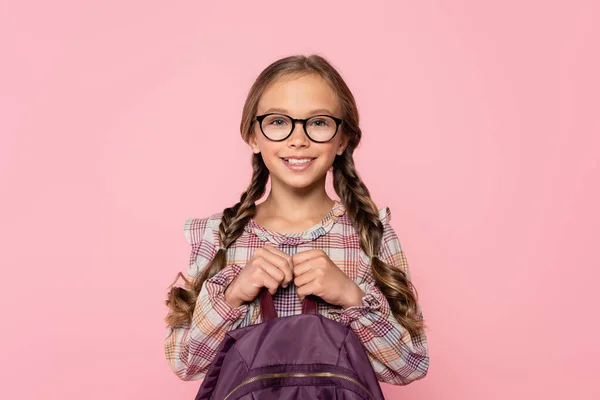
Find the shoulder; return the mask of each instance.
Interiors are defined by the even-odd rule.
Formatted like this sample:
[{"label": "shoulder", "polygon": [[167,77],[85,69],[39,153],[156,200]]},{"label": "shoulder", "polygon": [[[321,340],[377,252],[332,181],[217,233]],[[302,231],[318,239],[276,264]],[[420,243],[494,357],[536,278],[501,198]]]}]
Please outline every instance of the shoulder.
[{"label": "shoulder", "polygon": [[379,210],[379,217],[383,224],[383,233],[381,245],[379,253],[379,258],[386,263],[396,267],[404,271],[410,280],[410,274],[407,261],[404,252],[403,247],[395,230],[390,224],[391,216],[391,211],[389,207],[385,207]]},{"label": "shoulder", "polygon": [[218,231],[222,213],[217,213],[203,218],[191,217],[186,219],[184,225],[184,234],[188,242],[192,246],[188,273],[189,276],[196,276],[202,269],[208,265],[216,253],[219,241],[218,236]]},{"label": "shoulder", "polygon": [[[340,233],[340,232],[345,236],[352,236],[352,241],[356,241],[356,236],[360,234],[357,230],[355,225],[351,219],[349,214],[346,211],[343,216],[339,220],[337,226],[338,226],[337,230],[334,229],[335,232]],[[388,235],[390,231],[394,231],[390,224],[391,219],[392,215],[390,207],[386,206],[385,207],[378,209],[378,218],[383,226],[383,232],[384,236]]]},{"label": "shoulder", "polygon": [[[355,225],[352,220],[346,208],[344,206],[344,211],[342,215],[335,217],[334,221],[336,221],[338,227],[336,232],[341,232],[347,236],[358,235]],[[389,222],[391,219],[391,211],[390,207],[386,206],[385,207],[378,209],[378,218],[382,223],[384,227],[384,231],[390,228]]]},{"label": "shoulder", "polygon": [[380,209],[379,210],[379,218],[385,226],[387,223],[389,226],[389,222],[391,219],[391,211],[390,207],[386,206]]},{"label": "shoulder", "polygon": [[396,232],[390,223],[392,215],[390,207],[385,207],[379,209],[379,218],[383,225],[383,230],[382,245],[381,250],[383,254],[381,256],[388,256],[396,252],[402,251],[402,249],[398,236]]},{"label": "shoulder", "polygon": [[200,218],[198,217],[190,217],[185,220],[183,229],[186,239],[190,245],[197,245],[205,241],[210,241],[214,242],[218,235],[219,227],[223,213],[222,211],[208,216]]}]

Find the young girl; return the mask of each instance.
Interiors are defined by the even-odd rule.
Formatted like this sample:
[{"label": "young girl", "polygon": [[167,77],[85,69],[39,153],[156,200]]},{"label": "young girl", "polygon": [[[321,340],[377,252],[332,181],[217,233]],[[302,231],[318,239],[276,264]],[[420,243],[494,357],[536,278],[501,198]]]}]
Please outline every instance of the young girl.
[{"label": "young girl", "polygon": [[[253,177],[248,187],[237,204],[207,218],[190,218],[185,221],[184,233],[192,248],[187,280],[180,272],[187,288],[171,287],[166,304],[171,308],[166,320],[169,326],[165,342],[165,353],[172,370],[183,380],[203,379],[227,331],[262,322],[258,293],[265,286],[274,297],[276,311],[279,317],[301,314],[302,299],[311,294],[319,297],[318,312],[324,316],[349,326],[363,343],[379,381],[402,386],[426,376],[430,364],[422,313],[411,281],[407,262],[398,238],[390,224],[391,212],[387,207],[378,210],[356,170],[353,154],[361,139],[358,112],[353,95],[337,71],[322,56],[289,56],[274,62],[261,73],[249,92],[243,111],[241,126],[242,139],[252,148]],[[326,175],[331,169],[338,200],[331,199],[326,192]],[[266,200],[257,204],[265,192],[269,176],[271,180],[271,188]]]}]

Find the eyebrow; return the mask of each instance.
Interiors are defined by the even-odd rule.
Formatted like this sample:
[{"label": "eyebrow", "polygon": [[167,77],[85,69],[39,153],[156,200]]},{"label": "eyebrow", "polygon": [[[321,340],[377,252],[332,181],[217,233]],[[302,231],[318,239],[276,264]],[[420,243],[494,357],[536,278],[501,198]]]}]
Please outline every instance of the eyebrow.
[{"label": "eyebrow", "polygon": [[[309,112],[309,114],[318,114],[323,113],[331,115],[333,115],[333,113],[331,110],[322,108],[323,109],[316,109]],[[287,114],[289,111],[285,109],[279,108],[270,108],[263,113],[265,114],[274,112]]]}]

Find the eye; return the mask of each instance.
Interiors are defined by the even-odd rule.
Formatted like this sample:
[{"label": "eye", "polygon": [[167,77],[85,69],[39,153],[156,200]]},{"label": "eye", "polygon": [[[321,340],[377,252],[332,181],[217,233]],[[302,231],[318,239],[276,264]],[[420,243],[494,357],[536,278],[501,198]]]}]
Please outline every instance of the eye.
[{"label": "eye", "polygon": [[269,115],[263,122],[263,126],[282,127],[286,126],[289,122],[287,118],[285,116],[279,115]]},{"label": "eye", "polygon": [[278,126],[282,126],[286,124],[286,121],[283,119],[281,118],[277,118],[272,120],[268,123],[270,124]]},{"label": "eye", "polygon": [[331,125],[331,121],[327,118],[317,118],[315,119],[310,121],[310,125],[312,126],[319,127],[326,127]]}]

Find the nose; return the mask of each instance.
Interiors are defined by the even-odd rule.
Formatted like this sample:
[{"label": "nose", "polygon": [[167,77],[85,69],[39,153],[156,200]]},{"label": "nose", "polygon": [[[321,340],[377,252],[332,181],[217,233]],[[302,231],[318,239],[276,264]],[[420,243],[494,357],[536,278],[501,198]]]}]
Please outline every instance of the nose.
[{"label": "nose", "polygon": [[299,121],[296,121],[291,135],[287,140],[288,146],[295,147],[306,147],[309,145],[310,141],[304,131],[303,127],[303,123]]}]

